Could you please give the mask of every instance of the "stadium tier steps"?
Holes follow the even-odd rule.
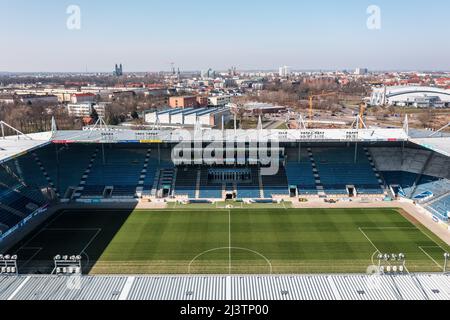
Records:
[[[439,216],[442,220],[447,221],[448,221],[450,210],[450,194],[441,197],[430,203],[427,207],[431,212]]]
[[[298,191],[298,195],[317,195],[318,192],[316,187],[314,174],[312,165],[306,150],[301,150],[300,161],[299,163],[298,158],[298,149],[288,148],[290,149],[286,149],[287,156],[287,160],[285,169],[289,186],[296,186]]]
[[[86,145],[72,144],[70,145],[51,145],[35,151],[35,152],[50,180],[56,187],[61,197],[64,197],[69,187],[75,188],[79,183],[92,155],[96,148],[96,146]]]
[[[201,199],[221,199],[222,197],[222,184],[210,182],[209,173],[208,168],[204,167],[201,170],[200,182],[199,197]]]
[[[424,175],[420,179],[416,186],[416,188],[411,198],[415,200],[420,200],[424,195],[429,194],[431,198],[425,199],[424,203],[434,198],[437,198],[441,196],[450,191],[450,180]]]
[[[173,195],[174,184],[176,177],[176,172],[175,167],[171,159],[171,149],[160,149],[160,152],[156,149],[151,149],[146,169],[146,174],[143,185],[143,196],[151,196],[155,197],[162,193],[161,188],[164,186],[163,181],[165,180],[171,187],[169,196]],[[171,177],[169,180],[169,175]]]
[[[155,188],[156,188],[159,180],[159,178],[155,183],[155,179],[158,179],[157,174],[159,171],[159,167],[160,165],[158,159],[154,158],[155,157],[150,157],[147,163],[146,171],[143,186],[143,195],[149,196],[150,195],[155,196],[156,192],[156,189],[155,190],[155,194],[152,194],[152,190],[155,185]]]
[[[420,176],[419,174],[401,171],[384,171],[382,174],[386,183],[390,186],[399,185],[403,192],[399,195],[408,198],[410,197],[415,200],[425,203],[443,195],[450,190],[450,180],[442,178],[425,175]]]
[[[399,171],[383,171],[382,174],[384,178],[385,183],[389,186],[396,185],[400,186],[404,193],[399,195],[406,197],[412,191],[414,184],[418,177],[418,174],[409,172]]]
[[[186,196],[190,199],[195,199],[196,192],[197,172],[197,167],[190,167],[178,166],[177,169],[174,193],[175,196]]]
[[[164,169],[159,169],[158,180],[156,187],[158,191],[160,197],[164,197],[171,196],[174,189],[174,184],[176,175],[175,172],[176,172],[175,168],[162,168]]]
[[[333,195],[348,195],[347,186],[355,186],[358,195],[371,194],[384,194],[379,181],[375,174],[367,156],[362,149],[357,150],[356,164],[354,157],[355,152],[353,148],[313,148],[312,151],[318,171],[320,175],[320,180],[326,194]]]
[[[254,166],[253,166],[249,168],[251,171],[251,182],[247,183],[237,183],[237,195],[236,195],[238,199],[247,199],[245,198],[254,199],[260,199],[261,197],[261,192],[259,184],[259,168]]]
[[[262,181],[264,194],[264,198],[271,198],[275,196],[289,196],[288,182],[286,174],[286,168],[280,164],[279,170],[278,170],[277,174],[273,175],[262,175]]]
[[[107,197],[104,191],[108,187],[112,187],[112,192],[110,196],[114,198],[134,198],[136,195],[136,191],[143,167],[146,154],[146,149],[131,148],[119,146],[105,146],[104,150],[100,151],[93,162],[81,193],[81,198],[98,197]]]

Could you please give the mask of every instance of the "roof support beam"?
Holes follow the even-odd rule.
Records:
[[[436,131],[432,134],[428,137],[432,137],[444,130],[448,128],[449,126],[450,128],[450,121],[449,123],[440,129]]]
[[[32,138],[15,128],[11,126],[5,122],[4,121],[0,121],[1,132],[2,134],[2,139],[4,139],[6,138],[5,133],[5,127],[6,127],[12,130],[17,133],[17,136],[23,136],[28,139],[30,140],[34,140]]]

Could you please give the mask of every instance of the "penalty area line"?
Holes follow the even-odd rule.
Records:
[[[431,260],[440,268],[443,269],[443,266],[438,263],[432,256],[428,254],[424,248],[438,248],[443,249],[439,246],[418,246],[419,249]]]

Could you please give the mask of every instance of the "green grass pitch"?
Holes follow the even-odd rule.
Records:
[[[404,253],[406,257],[406,266],[410,272],[442,272],[443,254],[449,247],[421,225],[415,224],[394,209],[220,209],[199,209],[136,210],[132,212],[112,211],[100,212],[78,211],[62,213],[16,248],[22,270],[48,272],[52,265],[52,257],[56,254],[82,254],[85,267],[92,274],[230,274],[364,273],[370,265],[377,264],[376,256],[377,252],[390,253]]]

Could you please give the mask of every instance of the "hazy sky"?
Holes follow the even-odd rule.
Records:
[[[220,70],[234,65],[241,69],[274,69],[284,64],[296,69],[349,69],[360,66],[376,69],[450,70],[450,26],[449,21],[450,1],[444,0],[271,0],[72,0],[0,0],[0,71],[86,71],[111,71],[115,63],[123,62],[125,71],[151,71],[168,70],[172,61],[183,70],[198,70],[210,67]],[[69,16],[66,12],[68,5],[78,5],[81,10],[81,30],[69,30],[66,25]],[[369,15],[366,11],[369,5],[378,5],[381,10],[381,30],[369,30],[367,26]]]

